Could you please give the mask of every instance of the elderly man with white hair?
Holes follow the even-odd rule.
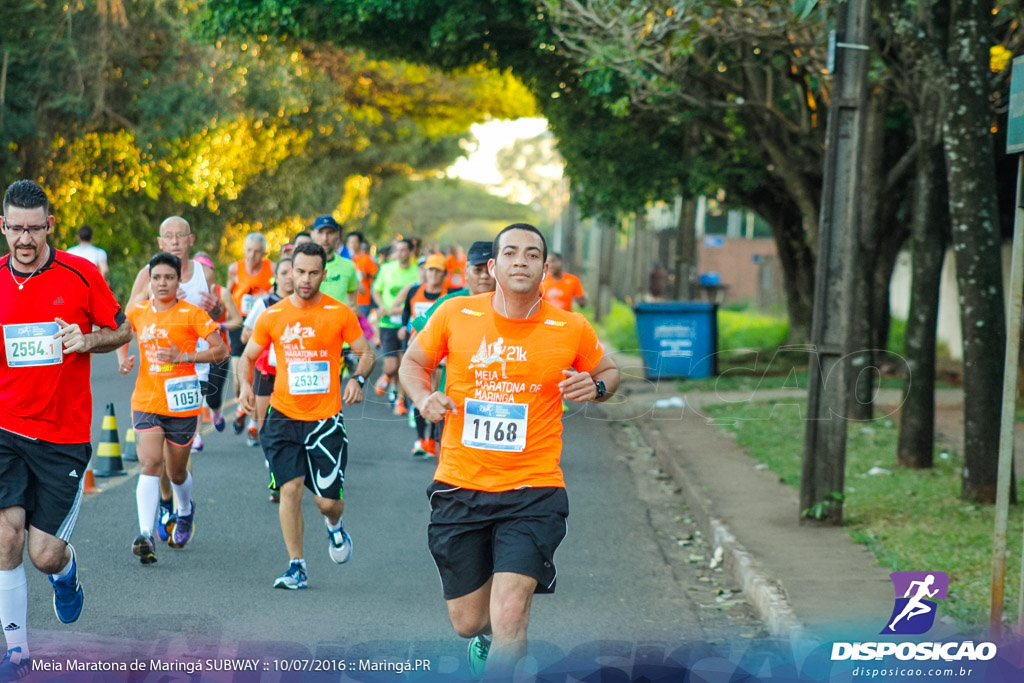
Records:
[[[273,288],[273,264],[266,256],[268,250],[266,238],[260,232],[251,232],[246,235],[243,246],[244,252],[243,258],[231,264],[228,269],[227,286],[244,322],[256,302],[271,292]],[[246,346],[241,341],[241,328],[229,334],[230,346],[233,367]],[[240,434],[245,428],[246,414],[239,409],[233,424],[235,433]],[[256,421],[250,421],[249,430],[251,439],[255,439],[257,435]],[[234,391],[237,398],[240,389],[232,366],[232,375],[235,376]]]

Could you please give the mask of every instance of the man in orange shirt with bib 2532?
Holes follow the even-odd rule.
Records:
[[[342,403],[353,404],[362,401],[365,382],[374,365],[374,354],[362,332],[356,315],[347,305],[319,292],[326,273],[327,255],[321,246],[308,242],[295,248],[292,266],[294,293],[266,309],[259,317],[238,364],[238,377],[241,387],[240,406],[251,415],[255,409],[255,397],[251,386],[253,365],[263,349],[272,344],[278,370],[268,412],[259,437],[270,468],[272,484],[280,489],[279,519],[290,560],[289,569],[274,581],[274,588],[302,589],[307,587],[306,563],[303,554],[303,521],[301,503],[304,484],[314,495],[314,500],[327,526],[329,557],[338,565],[350,560],[353,544],[343,525],[345,471],[348,453],[348,440],[343,422]],[[340,381],[341,357],[344,342],[359,356],[358,366],[341,393]]]

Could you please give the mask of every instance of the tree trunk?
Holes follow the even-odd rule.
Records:
[[[579,273],[577,257],[577,240],[579,220],[578,208],[574,198],[575,194],[570,180],[569,201],[563,211],[562,232],[562,246],[561,244],[564,271],[571,273]]]
[[[946,196],[945,164],[941,145],[925,131],[932,129],[935,113],[921,112],[919,117],[925,121],[917,126],[920,149],[917,165],[912,226],[912,275],[909,312],[905,337],[903,391],[896,463],[902,467],[929,468],[933,466],[935,408],[936,334],[941,274],[948,237],[948,212],[942,199]]]
[[[859,257],[855,288],[856,294],[852,299],[854,310],[852,321],[854,345],[851,361],[851,381],[852,393],[847,415],[851,420],[870,421],[873,417],[873,400],[877,377],[874,360],[875,286],[874,274],[879,253],[879,241],[884,228],[881,217],[881,207],[884,174],[883,170],[885,146],[885,115],[888,99],[884,90],[874,89],[869,92],[866,116],[862,165],[858,238]]]
[[[633,277],[629,284],[630,290],[630,297],[634,305],[644,300],[645,285],[650,265],[650,259],[648,239],[648,231],[646,227],[647,217],[645,208],[640,208],[635,215],[634,238],[635,249],[633,265]]]
[[[999,230],[995,184],[995,161],[990,125],[988,74],[992,4],[991,0],[953,3],[950,25],[948,107],[943,133],[949,186],[949,207],[960,297],[964,363],[964,458],[962,498],[971,502],[994,503],[996,495],[1001,406],[1000,388],[1002,384],[1005,340],[1005,326]]]
[[[766,186],[744,196],[744,202],[760,214],[770,225],[777,248],[779,261],[782,268],[789,324],[786,342],[790,344],[809,344],[815,282],[815,263],[814,254],[807,241],[807,237],[803,227],[803,217],[795,203],[782,192],[781,188]]]
[[[696,270],[696,243],[695,230],[697,201],[695,196],[682,200],[677,226],[675,265],[675,280],[673,290],[673,299],[678,300],[692,300],[694,296],[693,283]]]
[[[595,320],[599,322],[610,312],[612,299],[612,275],[614,263],[616,226],[610,221],[603,218],[599,220],[600,244],[600,266],[597,279],[598,283],[594,306],[595,312]]]

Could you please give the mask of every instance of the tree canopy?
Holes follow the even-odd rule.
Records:
[[[121,291],[154,245],[156,226],[166,215],[181,214],[191,222],[198,237],[197,249],[233,257],[234,237],[251,229],[263,229],[276,247],[316,214],[330,212],[377,237],[387,229],[378,209],[395,180],[433,174],[456,160],[471,123],[491,117],[513,118],[535,114],[537,104],[527,90],[510,75],[475,63],[448,73],[419,64],[371,59],[359,50],[265,36],[210,41],[191,30],[205,3],[194,0],[107,1],[72,4],[4,2],[2,123],[0,165],[6,178],[29,177],[40,180],[50,192],[58,222],[55,243],[69,245],[79,224],[92,225],[96,243],[110,251],[115,284]]]

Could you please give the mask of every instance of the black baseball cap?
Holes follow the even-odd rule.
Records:
[[[313,231],[324,229],[331,229],[335,231],[340,231],[340,227],[341,227],[331,215],[319,215],[314,221],[312,228]]]
[[[472,244],[467,253],[467,263],[474,266],[484,264],[491,258],[493,243],[490,241],[477,241]]]

